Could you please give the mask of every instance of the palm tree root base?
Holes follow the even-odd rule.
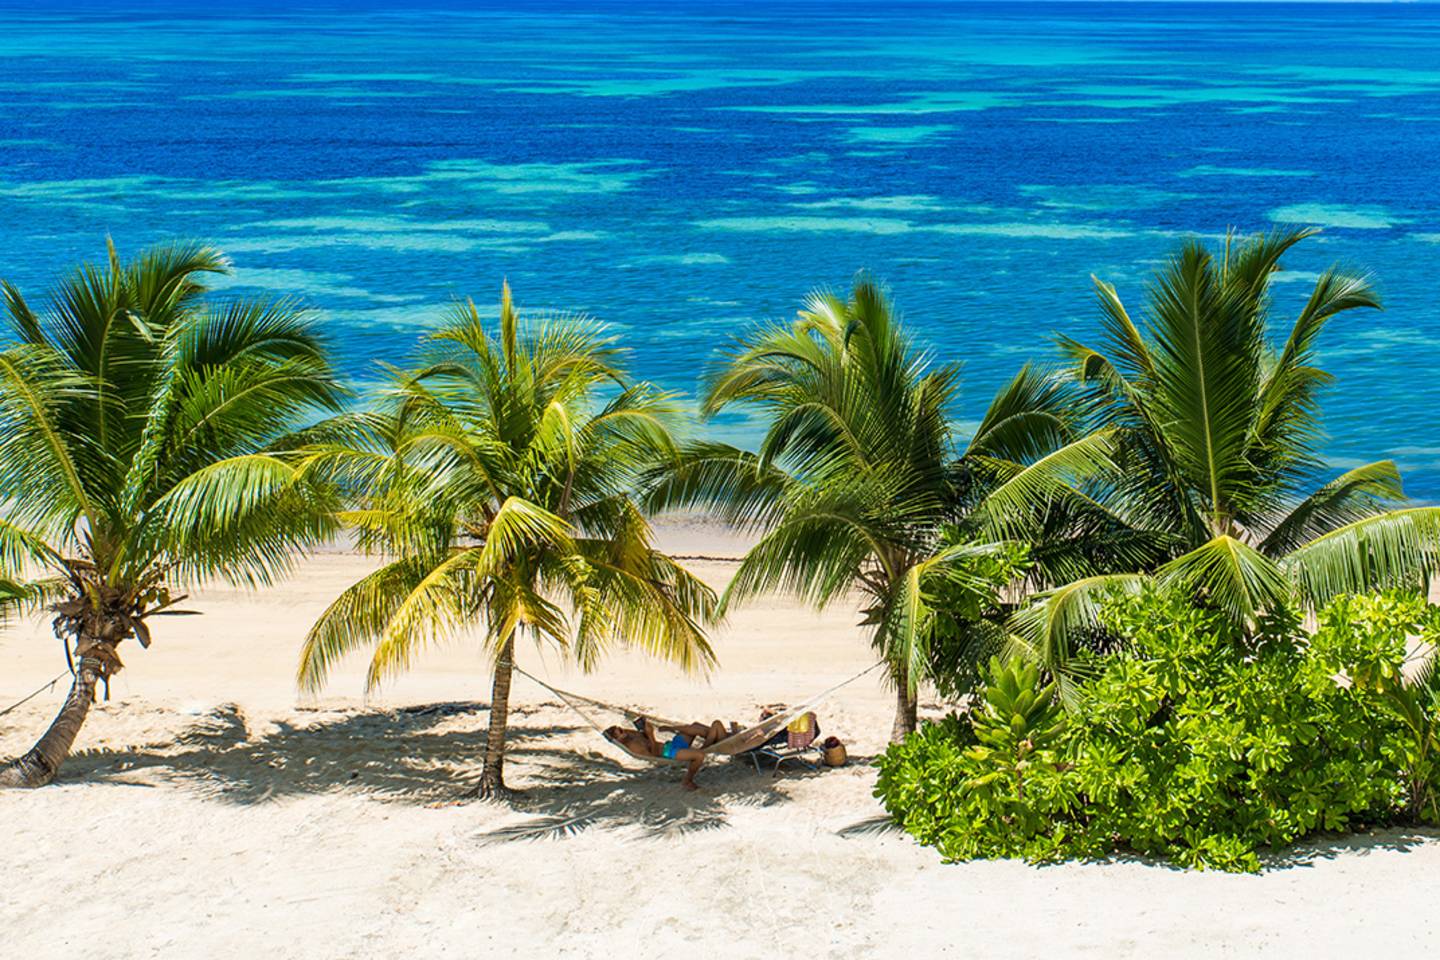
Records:
[[[481,781],[471,793],[470,796],[482,800],[503,803],[507,803],[517,799],[522,795],[520,791],[511,788],[504,784],[503,780],[482,775]]]
[[[13,759],[0,765],[0,788],[36,788],[48,785],[54,780],[57,772],[38,752],[33,750],[23,756]]]

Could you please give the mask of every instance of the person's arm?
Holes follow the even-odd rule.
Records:
[[[646,718],[642,731],[647,743],[648,748],[652,756],[659,756],[662,752],[656,736],[656,731],[655,726]]]

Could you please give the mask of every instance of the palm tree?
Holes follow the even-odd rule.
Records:
[[[1027,368],[1000,391],[970,442],[961,449],[950,415],[960,379],[957,364],[935,364],[906,337],[883,290],[862,276],[848,298],[813,293],[794,323],[768,326],[742,339],[708,379],[702,408],[708,416],[737,403],[764,411],[769,425],[756,453],[717,443],[694,443],[650,494],[655,509],[705,506],[730,523],[763,532],[722,597],[722,610],[762,592],[784,588],[821,607],[857,591],[862,596],[862,621],[889,667],[897,698],[892,737],[899,740],[916,726],[917,685],[926,673],[939,601],[953,602],[956,594],[991,600],[1021,572],[1013,557],[1017,544],[1032,544],[1033,582],[1115,568],[1112,550],[1134,559],[1123,539],[1111,540],[1104,508],[1085,500],[1072,484],[1105,463],[1109,439],[1103,432],[1074,441],[1067,395],[1053,381]],[[1093,520],[1093,539],[1071,537],[1081,519]]]
[[[12,345],[0,352],[0,487],[6,504],[0,526],[0,569],[34,575],[34,587],[13,583],[7,594],[50,601],[55,630],[73,664],[74,682],[55,720],[31,751],[0,769],[0,786],[39,786],[51,781],[67,757],[100,685],[122,667],[117,648],[131,636],[149,646],[149,618],[177,601],[176,591],[215,576],[242,583],[262,584],[289,566],[293,551],[326,534],[332,509],[324,490],[304,480],[283,453],[285,434],[317,412],[336,410],[341,394],[324,349],[294,302],[247,300],[207,303],[202,275],[226,270],[226,261],[213,249],[189,244],[157,248],[123,264],[111,244],[107,265],[83,265],[63,280],[44,312],[34,312],[14,286],[4,284]]]
[[[359,646],[373,647],[366,689],[407,668],[422,646],[476,626],[494,663],[489,731],[479,794],[502,795],[508,704],[517,635],[548,642],[590,669],[608,646],[622,642],[697,670],[714,662],[702,625],[714,613],[714,592],[653,546],[650,526],[631,493],[638,475],[656,458],[671,455],[669,398],[645,384],[627,385],[618,367],[615,340],[590,321],[542,321],[523,330],[504,286],[497,337],[483,323],[472,301],[456,308],[445,327],[426,339],[430,362],[415,371],[394,371],[394,390],[385,410],[342,419],[330,427],[338,437],[315,448],[309,470],[350,490],[357,505],[346,517],[367,545],[387,554],[384,566],[347,589],[310,629],[302,652],[298,678],[303,689],[318,690],[336,660]]]
[[[1319,392],[1332,378],[1315,365],[1314,343],[1332,317],[1352,310],[1379,308],[1380,301],[1366,278],[1333,268],[1318,277],[1307,301],[1277,347],[1270,330],[1270,286],[1285,253],[1316,231],[1290,230],[1240,241],[1229,237],[1218,259],[1197,242],[1188,243],[1159,270],[1148,290],[1144,324],[1134,322],[1112,286],[1096,279],[1105,340],[1098,347],[1062,340],[1094,402],[1095,424],[1116,436],[1113,503],[1138,528],[1149,530],[1170,545],[1164,565],[1076,580],[1018,615],[1014,627],[1031,653],[1057,666],[1067,658],[1073,634],[1097,627],[1098,597],[1111,589],[1136,590],[1153,573],[1253,628],[1262,614],[1297,603],[1309,611],[1337,594],[1390,586],[1421,587],[1436,568],[1440,534],[1440,508],[1405,506],[1399,473],[1391,461],[1372,462],[1326,479],[1320,452]]]

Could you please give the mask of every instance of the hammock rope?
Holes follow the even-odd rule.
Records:
[[[5,716],[19,707],[43,693],[54,688],[55,685],[71,671],[67,670],[59,674],[53,679],[44,684],[27,696],[6,708],[0,711],[0,717]]]
[[[844,687],[858,680],[884,665],[883,660],[794,706],[788,707],[750,727],[733,732],[728,736],[699,748],[700,753],[731,756],[746,752],[765,742],[775,733]],[[605,736],[605,729],[580,704],[630,719],[641,718],[649,720],[658,727],[677,727],[683,725],[642,711],[597,700],[557,688],[515,665],[515,671],[553,694],[578,715],[606,741],[629,756],[639,759],[665,763],[680,763],[675,759],[638,754],[622,747]]]

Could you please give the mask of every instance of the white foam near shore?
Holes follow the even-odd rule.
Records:
[[[883,826],[866,760],[884,747],[892,696],[872,675],[846,688],[819,709],[825,730],[845,738],[858,762],[834,772],[758,775],[743,762],[717,762],[702,770],[699,795],[680,790],[674,769],[625,761],[542,688],[517,677],[507,778],[525,793],[516,808],[461,801],[477,774],[486,725],[487,671],[474,645],[463,642],[427,654],[414,671],[365,703],[359,661],[347,663],[318,700],[296,695],[292,677],[303,630],[335,594],[373,563],[337,547],[304,561],[287,581],[263,593],[212,587],[186,603],[203,615],[158,621],[151,650],[129,649],[108,703],[98,706],[59,785],[35,792],[0,793],[6,868],[0,903],[8,956],[136,958],[583,957],[955,957],[1300,955],[1329,958],[1419,954],[1437,938],[1425,878],[1440,866],[1440,841],[1396,832],[1373,833],[1303,850],[1259,877],[1191,873],[1136,861],[1038,868],[1012,862],[951,865]],[[762,704],[809,695],[864,668],[873,656],[850,608],[817,613],[778,597],[738,611],[714,636],[721,668],[703,679],[622,651],[589,676],[522,649],[521,665],[563,688],[683,716],[747,719]],[[46,626],[25,622],[0,631],[0,704],[8,704],[64,667]],[[661,544],[722,585],[749,539],[697,518],[671,518],[658,531]],[[58,689],[0,720],[0,755],[27,747],[59,704]]]

